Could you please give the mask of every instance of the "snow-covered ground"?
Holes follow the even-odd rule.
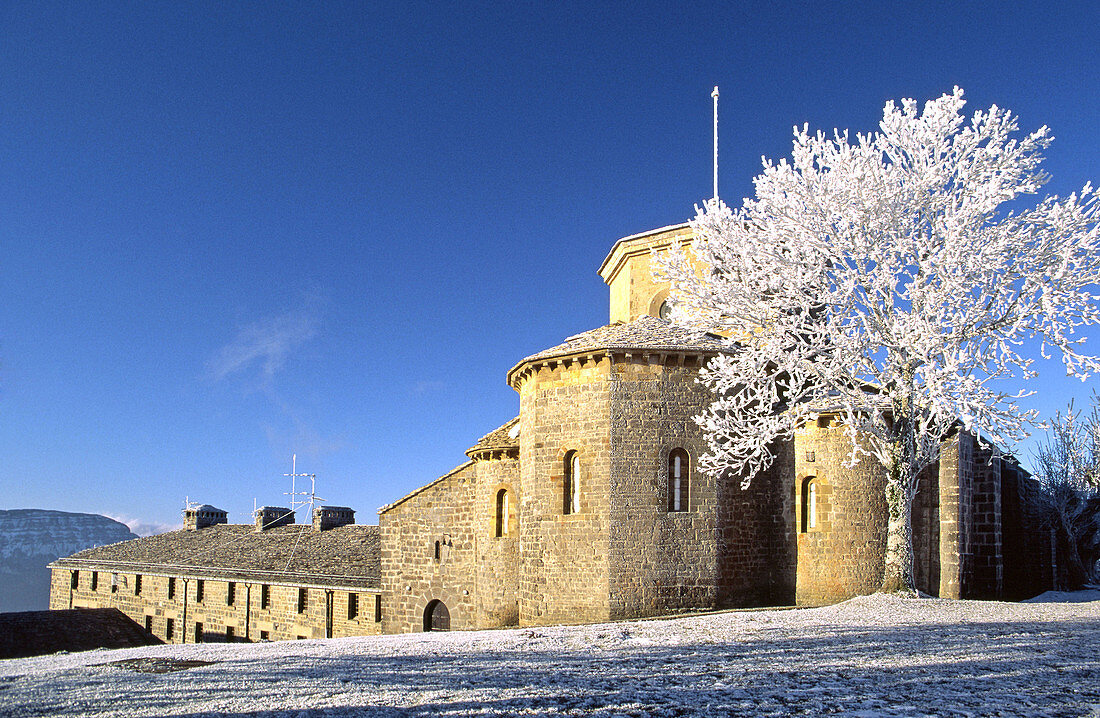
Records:
[[[1049,601],[1018,604],[870,596],[819,609],[722,613],[689,618],[580,626],[258,644],[161,646],[0,661],[0,716],[304,716],[571,715],[618,716],[740,715],[959,716],[1100,716],[1100,591],[1046,596]]]

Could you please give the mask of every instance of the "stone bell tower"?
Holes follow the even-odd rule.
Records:
[[[652,274],[651,252],[667,250],[674,242],[689,242],[692,237],[691,228],[686,222],[626,237],[616,243],[599,269],[599,273],[610,289],[610,324],[627,323],[644,316],[662,317],[661,310],[669,291],[669,285],[655,281]]]

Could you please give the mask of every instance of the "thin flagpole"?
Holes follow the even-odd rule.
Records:
[[[719,91],[718,86],[715,86],[711,94],[713,101],[713,196],[716,201],[718,198],[718,105]]]

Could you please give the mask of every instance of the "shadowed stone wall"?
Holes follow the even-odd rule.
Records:
[[[1004,564],[1004,599],[1021,600],[1056,587],[1058,574],[1056,533],[1052,531],[1050,517],[1037,481],[1023,474],[1017,467],[1009,466],[1001,474],[1003,545],[1006,560]]]
[[[748,489],[742,489],[740,476],[722,477],[716,484],[717,493],[718,606],[725,607],[771,605],[786,605],[793,602],[795,582],[795,552],[793,519],[790,506],[794,466],[793,449],[791,442],[780,442],[772,447],[777,457],[768,471],[754,477]]]
[[[939,506],[939,469],[937,464],[923,471],[918,479],[918,489],[912,507],[912,515],[914,535],[914,545],[915,579],[918,590],[933,596],[938,595],[940,583]]]
[[[1001,477],[1004,462],[999,456],[995,456],[991,447],[982,448],[976,446],[974,452],[971,541],[972,559],[972,573],[965,587],[965,597],[977,599],[995,599],[1003,595],[1003,567]]]

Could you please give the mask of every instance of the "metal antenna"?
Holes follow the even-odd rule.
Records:
[[[315,474],[299,473],[296,470],[296,454],[292,454],[292,472],[284,475],[292,478],[292,491],[285,495],[290,495],[290,508],[291,512],[295,511],[297,507],[309,505],[309,521],[312,521],[314,505],[316,501],[326,501],[322,498],[315,495]],[[311,482],[311,487],[309,492],[297,492],[295,482],[297,477],[309,478]],[[305,498],[302,500],[297,500],[298,495]]]
[[[718,86],[714,86],[711,96],[713,99],[713,196],[716,201],[718,198],[718,105],[719,91]]]

